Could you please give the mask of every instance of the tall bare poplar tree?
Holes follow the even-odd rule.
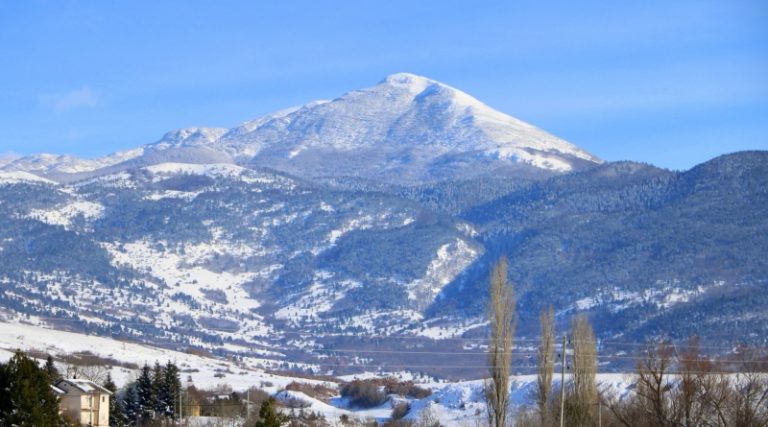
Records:
[[[552,389],[552,382],[554,371],[555,345],[554,314],[554,309],[550,306],[548,311],[543,311],[540,315],[541,336],[537,356],[538,369],[537,386],[537,402],[539,409],[539,413],[542,427],[548,425],[550,418],[550,413],[548,405]]]
[[[580,315],[574,319],[572,328],[573,346],[573,366],[574,390],[576,403],[584,413],[593,415],[598,396],[596,381],[597,365],[597,358],[596,339],[592,328],[586,316]]]
[[[507,416],[507,410],[509,399],[509,381],[512,344],[515,327],[514,321],[515,317],[514,309],[515,303],[512,286],[507,280],[508,264],[506,257],[502,257],[492,271],[490,279],[490,300],[488,312],[490,328],[489,359],[490,378],[486,385],[486,393],[489,422],[491,427],[504,427]]]

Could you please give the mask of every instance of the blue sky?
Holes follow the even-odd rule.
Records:
[[[768,2],[739,0],[705,1],[582,2],[518,1],[490,2],[446,1],[179,1],[150,2],[134,1],[40,1],[0,2],[0,153],[54,152],[93,157],[155,141],[169,130],[190,126],[231,126],[266,113],[317,99],[335,98],[348,90],[371,86],[390,73],[405,71],[428,76],[468,92],[490,106],[541,127],[608,160],[632,159],[681,170],[723,153],[747,149],[768,149]]]

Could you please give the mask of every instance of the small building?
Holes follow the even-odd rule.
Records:
[[[197,417],[201,416],[201,406],[199,401],[195,397],[189,396],[185,402],[185,406],[183,414],[184,416],[188,416]]]
[[[83,379],[60,379],[55,383],[54,388],[60,399],[60,403],[61,413],[84,426],[99,427],[109,427],[109,400],[112,393],[103,387],[91,381]]]

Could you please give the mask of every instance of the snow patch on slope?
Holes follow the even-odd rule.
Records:
[[[299,322],[315,321],[319,320],[320,315],[332,309],[334,304],[341,299],[351,290],[362,286],[361,283],[350,280],[346,280],[339,282],[332,282],[334,274],[330,272],[320,270],[315,272],[312,284],[309,287],[297,300],[290,304],[286,305],[275,313],[276,318],[290,321],[295,325],[301,324]]]
[[[655,288],[651,288],[640,291],[630,291],[609,287],[598,289],[596,295],[579,299],[570,306],[558,312],[557,316],[573,311],[582,311],[589,310],[602,305],[610,305],[612,312],[616,313],[640,305],[654,305],[659,309],[668,309],[677,304],[687,302],[694,298],[701,296],[713,289],[724,285],[725,281],[716,281],[691,287],[683,287],[679,281],[675,279],[669,280],[657,280]]]
[[[55,185],[56,182],[47,179],[31,173],[22,171],[0,171],[0,184],[14,184],[26,182],[40,183],[51,184]]]
[[[104,206],[98,203],[82,200],[78,200],[70,203],[58,208],[50,210],[40,209],[33,210],[29,212],[28,217],[52,225],[59,225],[69,229],[74,218],[78,216],[82,216],[87,220],[92,220],[101,217],[104,211]]]
[[[457,238],[452,242],[444,245],[439,248],[434,259],[431,262],[424,277],[416,280],[407,285],[409,299],[419,302],[420,307],[424,307],[429,304],[435,299],[442,289],[458,276],[463,271],[478,257],[478,250],[472,247],[465,241]]]
[[[447,325],[423,326],[412,330],[415,335],[421,336],[437,340],[460,337],[470,330],[486,326],[489,323],[483,319],[465,319],[459,323],[455,323],[451,325]],[[443,320],[441,319],[435,319],[432,323]]]
[[[145,241],[138,241],[121,245],[104,244],[113,257],[113,264],[125,264],[158,278],[171,288],[168,292],[181,292],[190,295],[203,304],[212,304],[204,290],[224,292],[228,301],[226,307],[233,310],[247,313],[260,306],[259,302],[251,299],[241,285],[255,277],[256,273],[215,272],[193,264],[217,253],[247,254],[255,251],[244,246],[231,248],[220,242],[212,242],[211,244],[185,245],[185,257],[169,251],[160,251],[155,249],[156,243]]]
[[[271,184],[277,181],[276,179],[265,174],[261,174],[253,170],[238,166],[224,163],[216,164],[199,164],[177,163],[164,163],[146,167],[145,169],[153,174],[153,182],[157,182],[169,176],[182,174],[206,176],[213,178],[229,178],[242,180],[243,182],[250,183]]]
[[[262,250],[245,245],[214,240],[210,243],[194,245],[184,244],[183,255],[164,248],[167,243],[142,240],[119,245],[103,243],[103,246],[111,253],[115,265],[125,264],[155,279],[147,281],[146,285],[154,287],[158,304],[151,320],[168,326],[173,325],[178,313],[187,313],[195,319],[199,327],[220,336],[251,342],[257,337],[274,336],[274,331],[256,311],[261,305],[260,301],[253,299],[243,285],[263,275],[269,275],[273,267],[260,272],[240,272],[214,271],[204,266],[205,262],[218,254],[229,254],[246,257]],[[194,300],[195,304],[189,306],[188,299]],[[260,352],[266,355],[270,352]]]

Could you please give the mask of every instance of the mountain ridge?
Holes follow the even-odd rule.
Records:
[[[231,129],[193,127],[168,132],[157,142],[91,160],[67,156],[43,154],[23,157],[0,166],[1,170],[29,172],[61,182],[71,182],[97,175],[165,162],[210,163],[235,163],[245,166],[265,166],[310,179],[337,176],[354,176],[391,183],[410,184],[496,174],[515,176],[545,176],[584,168],[602,162],[597,157],[535,127],[491,108],[462,91],[431,79],[406,73],[398,73],[389,76],[372,87],[348,92],[331,101],[315,101],[253,119]]]

